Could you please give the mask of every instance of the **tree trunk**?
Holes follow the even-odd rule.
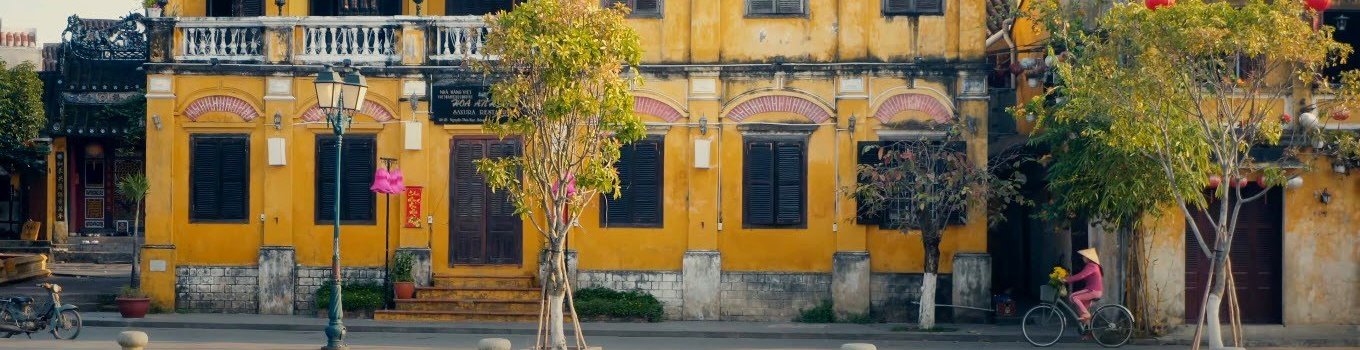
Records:
[[[1219,239],[1217,244],[1220,248],[1215,250],[1212,262],[1213,276],[1209,296],[1204,306],[1205,318],[1205,336],[1208,340],[1211,349],[1218,349],[1224,346],[1222,338],[1221,322],[1219,316],[1221,307],[1221,303],[1226,284],[1226,272],[1225,265],[1227,253],[1222,247],[1225,240]]]
[[[922,283],[921,295],[919,305],[918,324],[921,329],[927,330],[935,328],[935,312],[936,308],[935,299],[935,294],[937,287],[937,275],[938,269],[940,233],[936,232],[931,233],[923,232],[922,237],[925,254],[924,271]]]
[[[548,277],[546,281],[548,304],[549,321],[548,325],[549,329],[548,336],[550,348],[556,350],[565,350],[567,345],[564,328],[564,310],[566,294],[566,277],[564,269],[565,247],[565,239],[551,239],[548,257],[546,262]],[[561,237],[566,237],[564,232]]]
[[[131,231],[131,235],[133,240],[133,253],[132,266],[130,280],[130,287],[136,289],[140,289],[140,276],[141,272],[140,261],[140,236],[138,232],[138,228],[140,224],[141,203],[139,200],[136,204],[134,223]]]

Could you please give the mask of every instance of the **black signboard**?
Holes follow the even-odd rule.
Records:
[[[431,91],[431,121],[436,124],[481,124],[486,118],[495,116],[496,110],[491,100],[489,87],[484,85],[434,85]]]

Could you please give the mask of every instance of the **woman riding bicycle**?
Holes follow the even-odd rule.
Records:
[[[1066,282],[1070,284],[1080,281],[1084,282],[1083,289],[1071,293],[1069,297],[1079,312],[1079,320],[1084,323],[1089,321],[1091,316],[1088,310],[1089,304],[1091,300],[1101,298],[1102,294],[1103,277],[1099,263],[1098,256],[1094,248],[1088,248],[1077,252],[1084,258],[1085,266],[1081,271],[1067,278]]]

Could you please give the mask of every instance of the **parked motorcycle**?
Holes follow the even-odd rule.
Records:
[[[80,333],[82,326],[81,318],[75,305],[61,304],[60,295],[62,289],[59,285],[48,283],[42,283],[37,286],[48,291],[51,299],[51,303],[38,308],[34,308],[34,299],[27,296],[15,296],[7,298],[0,298],[0,337],[9,338],[18,333],[23,333],[30,338],[32,333],[44,331],[49,328],[55,338],[67,340],[75,339]]]

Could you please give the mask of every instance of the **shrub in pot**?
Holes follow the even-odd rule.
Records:
[[[150,298],[140,289],[128,286],[122,289],[115,301],[120,314],[124,318],[144,318],[150,308]]]
[[[408,253],[402,252],[395,255],[394,263],[390,272],[393,280],[394,295],[396,299],[410,299],[414,297],[414,287],[412,271],[414,261],[414,257]]]

